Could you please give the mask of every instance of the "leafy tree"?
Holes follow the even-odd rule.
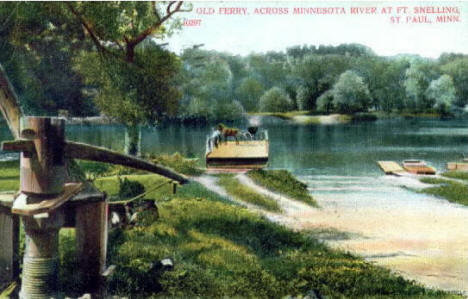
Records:
[[[426,97],[425,93],[430,83],[433,79],[437,78],[438,72],[434,69],[435,65],[431,62],[427,60],[419,59],[413,59],[409,67],[406,71],[406,78],[404,82],[405,89],[406,93],[406,108],[417,111],[423,111],[429,109],[433,107],[434,103],[432,99]]]
[[[85,52],[76,60],[77,68],[87,81],[98,88],[98,94],[96,102],[100,109],[108,115],[117,119],[127,126],[131,145],[126,148],[138,149],[139,137],[135,128],[139,123],[154,123],[164,116],[174,114],[177,110],[177,103],[182,94],[177,90],[174,79],[178,71],[179,62],[176,56],[158,46],[149,38],[162,38],[170,33],[180,25],[177,19],[173,21],[174,14],[185,10],[181,7],[184,3],[172,1],[165,5],[154,2],[67,2],[60,4],[65,11],[76,24],[84,28],[86,35],[92,42],[97,52]]]
[[[283,90],[278,87],[274,87],[269,90],[265,92],[263,96],[260,99],[259,106],[259,110],[263,112],[285,112],[289,111],[292,107],[292,102],[290,98]]]
[[[450,75],[453,81],[456,91],[457,98],[455,104],[461,107],[468,105],[468,56],[460,57],[458,54],[453,60],[441,66],[441,71],[445,74]]]
[[[80,41],[83,37],[80,33],[80,29],[66,21],[66,17],[56,12],[58,4],[48,3],[22,2],[14,3],[1,2],[0,7],[0,21],[2,25],[0,36],[2,43],[2,48],[0,56],[0,61],[5,67],[21,99],[21,104],[27,114],[56,114],[58,109],[67,109],[71,115],[88,115],[96,112],[89,96],[81,92],[84,85],[79,74],[72,67],[72,59],[78,51],[91,49],[90,43]],[[76,36],[74,39],[68,38],[72,35]]]
[[[307,89],[307,97],[302,99],[308,101],[302,104],[305,109],[311,109],[315,108],[317,98],[324,92],[332,87],[341,73],[350,68],[352,64],[352,58],[336,55],[309,55],[300,61],[296,61],[292,68],[292,72],[302,81],[302,85]]]
[[[312,101],[312,97],[311,90],[303,85],[299,85],[296,91],[296,96],[297,108],[300,110],[308,110],[312,109],[311,105]]]
[[[453,82],[452,78],[448,75],[443,75],[436,80],[433,80],[426,91],[426,96],[434,101],[434,107],[443,115],[448,114],[452,105],[456,99],[456,91]]]
[[[245,112],[243,107],[241,103],[239,101],[233,100],[235,101],[220,102],[219,101],[215,107],[215,117],[219,120],[224,120],[233,121],[242,118]]]
[[[286,73],[286,59],[285,55],[273,52],[270,52],[264,55],[257,54],[253,54],[247,57],[249,71],[253,73],[253,77],[255,78],[267,89],[271,88],[275,86],[279,86],[283,87],[285,81]]]
[[[328,113],[332,112],[334,110],[333,97],[333,91],[331,90],[329,90],[325,92],[317,99],[317,110],[320,111]]]
[[[370,94],[367,86],[364,82],[362,78],[353,71],[347,71],[341,74],[336,84],[334,85],[332,90],[333,94],[333,104],[336,108],[338,112],[345,113],[353,113],[367,110],[369,106],[370,102]]]
[[[260,82],[254,78],[245,78],[237,89],[236,93],[240,100],[244,108],[248,111],[258,111],[258,102],[260,98],[264,92],[264,88]]]
[[[190,119],[201,120],[207,121],[215,118],[214,111],[212,105],[207,101],[198,97],[193,97],[190,101],[187,110],[186,115],[186,119]]]

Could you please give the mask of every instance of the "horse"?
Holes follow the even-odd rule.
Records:
[[[238,138],[237,138],[240,132],[240,130],[236,128],[229,128],[224,125],[225,124],[220,123],[219,125],[218,123],[217,129],[224,138],[227,143],[227,137],[234,137],[234,140],[235,138],[237,144],[239,143]]]

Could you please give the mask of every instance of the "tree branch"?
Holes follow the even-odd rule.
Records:
[[[110,51],[110,50],[103,46],[101,42],[94,31],[92,30],[91,25],[87,23],[87,22],[81,14],[75,9],[71,3],[72,2],[65,2],[68,8],[71,12],[85,29],[90,36],[93,42],[99,50],[108,54],[114,55],[116,54]]]
[[[128,42],[128,46],[135,46],[144,40],[147,36],[152,34],[166,21],[174,14],[181,11],[181,7],[183,3],[183,1],[171,1],[168,5],[166,9],[167,14],[161,18],[156,22],[154,24],[147,28],[139,34],[134,38]],[[174,4],[177,6],[173,9],[171,9]]]

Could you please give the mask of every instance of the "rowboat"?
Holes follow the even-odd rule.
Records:
[[[415,174],[434,175],[436,174],[436,170],[432,167],[427,165],[425,161],[419,160],[407,160],[403,161],[403,167],[407,172]]]

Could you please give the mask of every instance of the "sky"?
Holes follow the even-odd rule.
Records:
[[[282,51],[289,47],[297,45],[337,45],[345,43],[358,43],[370,47],[377,55],[390,56],[398,54],[418,54],[425,57],[437,58],[442,52],[468,53],[468,1],[407,1],[403,2],[391,1],[304,1],[300,2],[258,1],[241,2],[237,1],[205,2],[192,2],[193,7],[191,12],[178,14],[194,26],[183,26],[182,30],[167,39],[170,49],[178,53],[183,49],[203,43],[202,49],[222,51],[242,55],[272,51]],[[310,13],[301,14],[293,9],[308,8]]]

